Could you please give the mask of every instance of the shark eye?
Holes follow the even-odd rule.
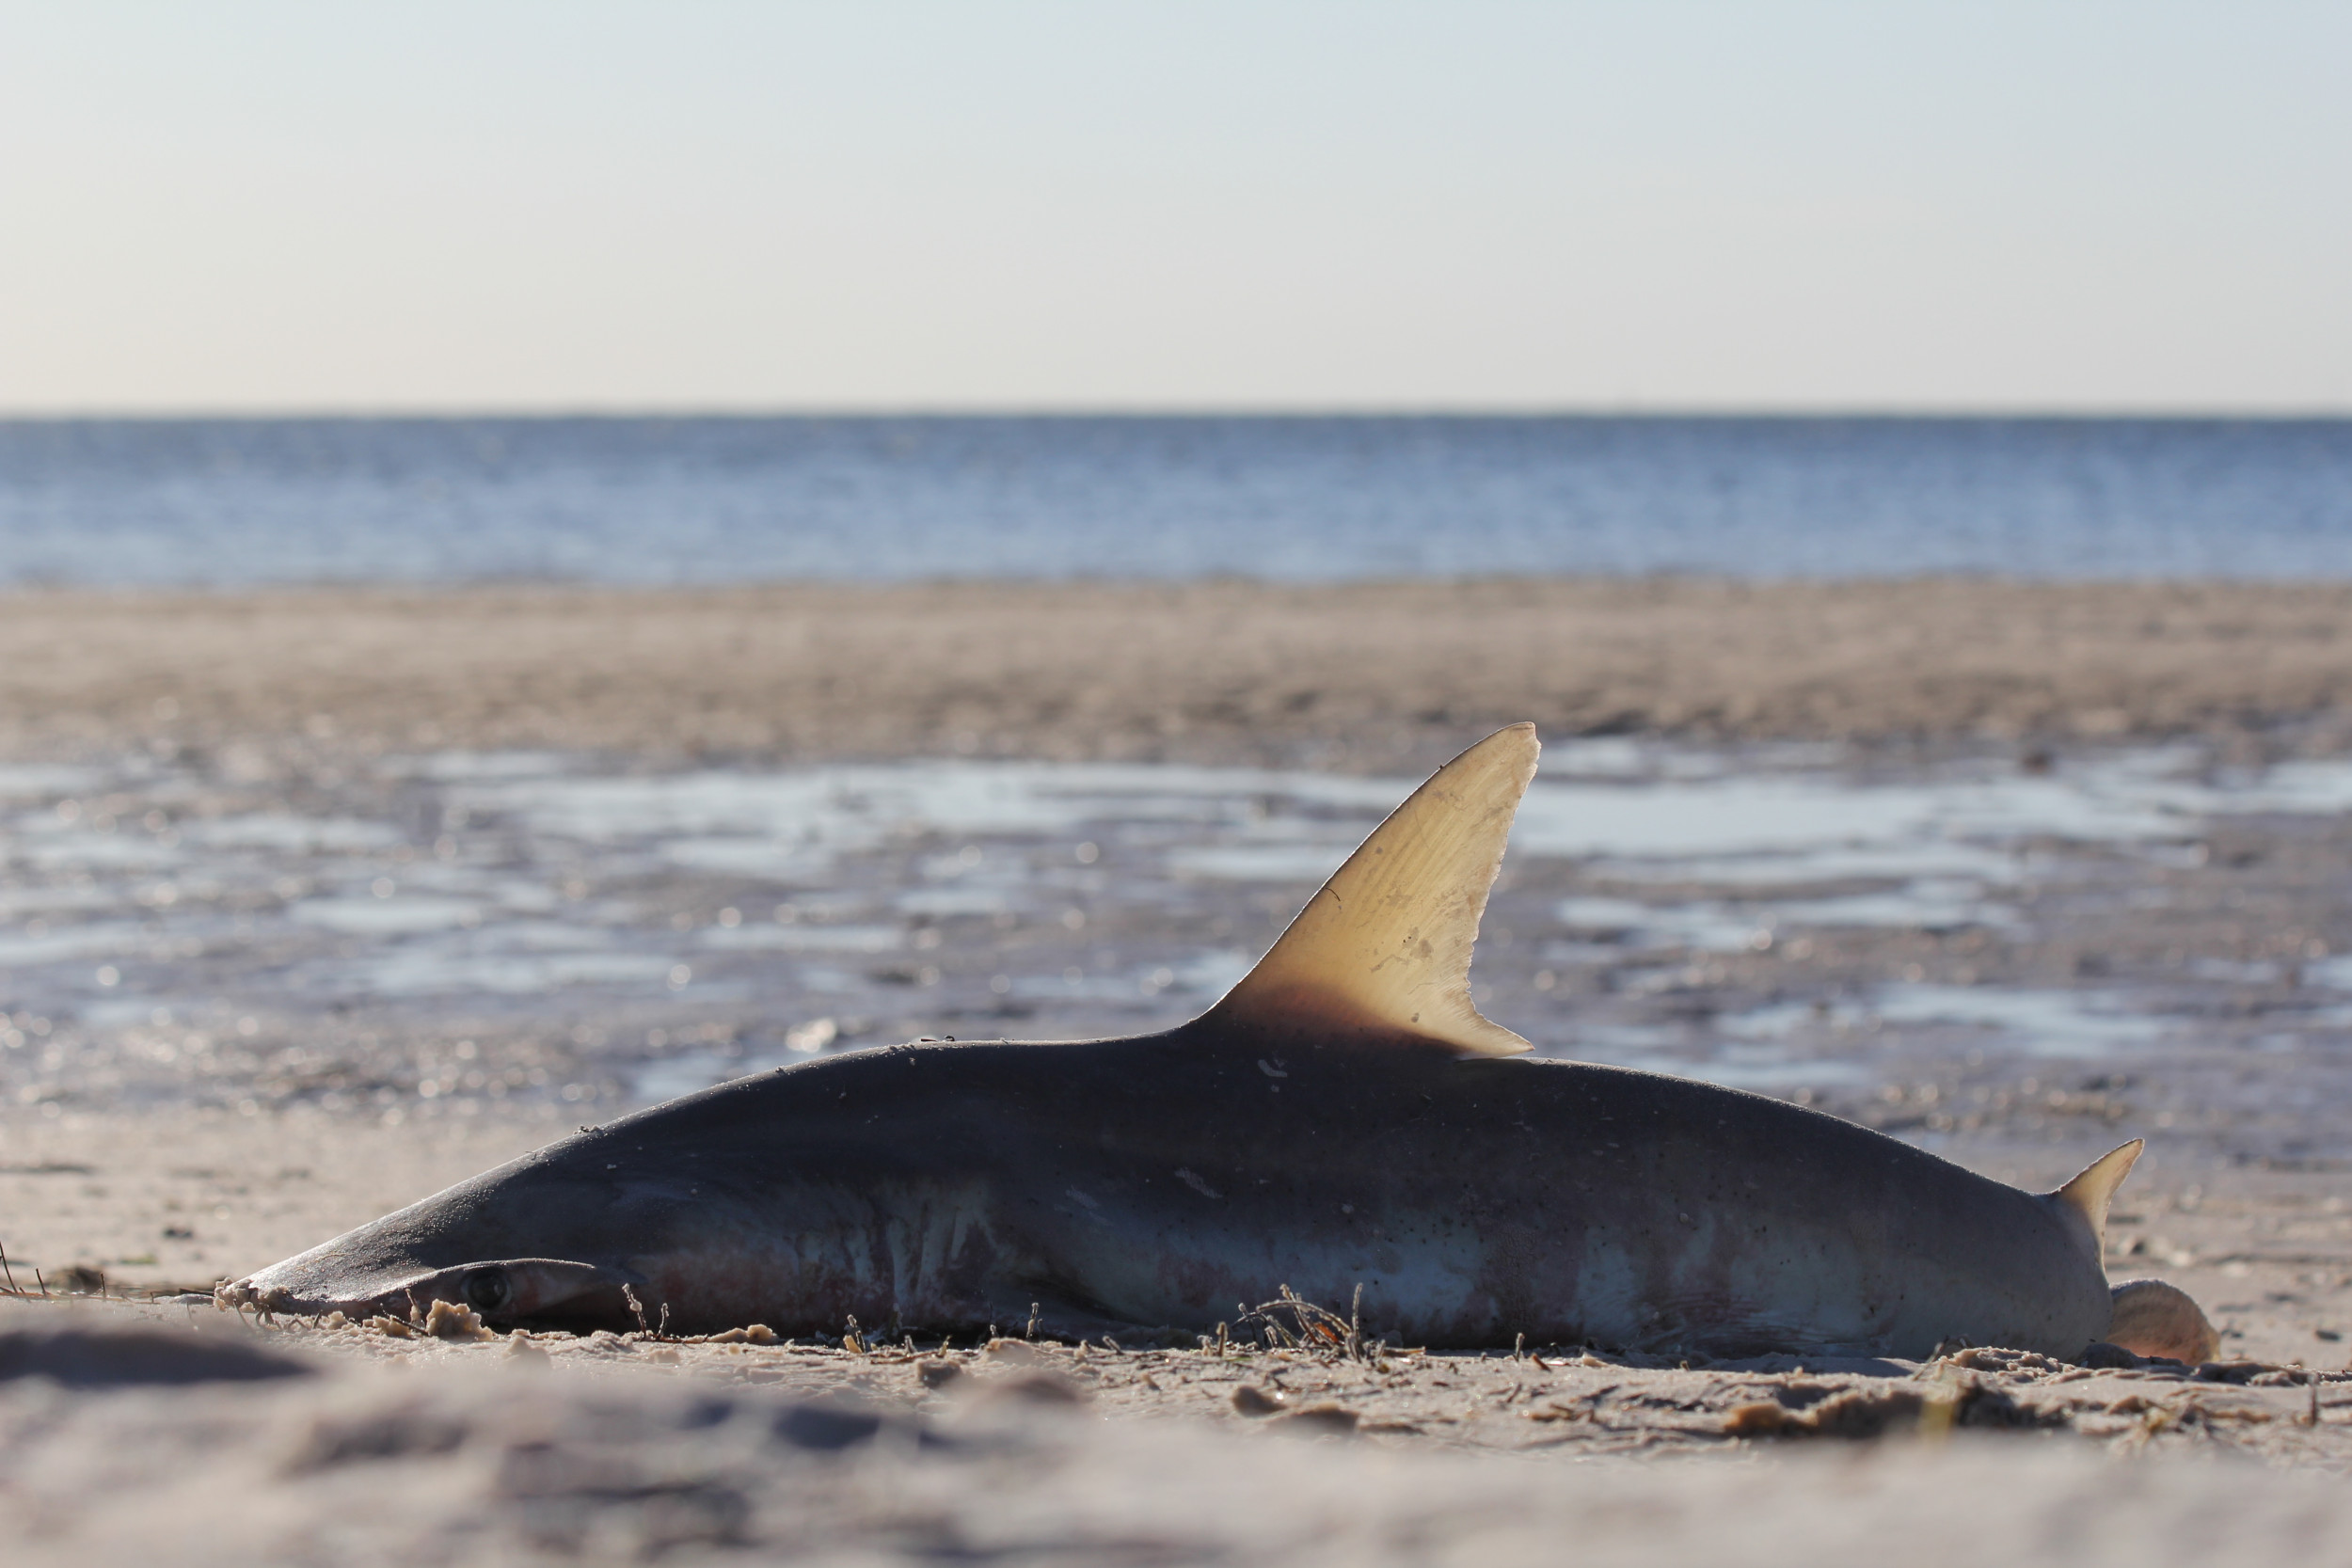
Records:
[[[507,1305],[514,1293],[504,1268],[491,1267],[475,1271],[465,1279],[462,1289],[467,1304],[478,1311],[494,1311]]]

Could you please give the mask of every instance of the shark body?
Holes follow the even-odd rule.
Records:
[[[1084,1043],[925,1043],[850,1053],[723,1085],[568,1138],[225,1288],[226,1297],[294,1311],[409,1312],[436,1299],[469,1306],[495,1324],[628,1328],[640,1309],[689,1333],[762,1323],[784,1333],[839,1333],[847,1322],[953,1333],[1029,1323],[1059,1335],[1206,1333],[1286,1286],[1310,1301],[1361,1304],[1366,1331],[1433,1346],[1548,1341],[1734,1356],[1772,1351],[1924,1357],[1941,1343],[1998,1344],[2072,1357],[2112,1332],[2119,1314],[2101,1262],[2106,1207],[2140,1147],[2127,1143],[2053,1194],[2026,1194],[1841,1119],[1759,1096],[1660,1074],[1522,1056],[1527,1043],[1478,1015],[1467,988],[1470,947],[1537,745],[1526,725],[1501,731],[1442,769],[1365,841],[1242,984],[1201,1018],[1159,1036]],[[2126,1314],[2147,1353],[2209,1354],[2210,1326],[2179,1291],[2142,1281]]]

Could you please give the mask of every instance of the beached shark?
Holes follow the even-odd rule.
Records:
[[[1074,1043],[918,1042],[821,1058],[720,1085],[571,1136],[229,1286],[220,1298],[286,1312],[410,1315],[443,1300],[501,1325],[630,1328],[641,1311],[682,1334],[763,1323],[779,1332],[839,1334],[849,1321],[942,1334],[1015,1325],[1060,1336],[1207,1334],[1283,1290],[1343,1309],[1359,1299],[1365,1333],[1427,1345],[1571,1344],[1732,1356],[1770,1352],[1925,1357],[1940,1345],[1994,1344],[2072,1357],[2122,1334],[2139,1353],[2208,1357],[2213,1331],[2188,1297],[2153,1281],[2110,1290],[2101,1260],[2107,1203],[2141,1148],[2128,1142],[2051,1194],[2024,1193],[1847,1120],[1756,1094],[1650,1072],[1529,1056],[1525,1039],[1480,1016],[1469,987],[1472,943],[1539,746],[1525,723],[1498,732],[1438,771],[1361,844],[1244,980],[1199,1019],[1157,1036]]]

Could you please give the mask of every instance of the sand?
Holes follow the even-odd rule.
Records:
[[[1274,761],[1367,770],[1430,765],[1500,723],[1532,718],[1550,736],[1604,733],[1910,741],[2222,735],[2258,743],[2339,748],[2352,734],[2352,590],[2339,585],[2026,584],[1949,578],[1894,582],[1754,584],[1667,579],[1369,584],[1330,587],[961,584],[650,592],[516,587],[435,593],[327,589],[237,594],[16,593],[0,601],[0,752],[21,756],[109,750],[129,739],[184,747],[561,748],[801,760],[949,754]]]
[[[2155,1268],[2205,1301],[2229,1328],[2229,1361],[2210,1370],[2075,1368],[1994,1356],[1927,1366],[1662,1366],[1553,1349],[1534,1357],[677,1345],[641,1338],[522,1344],[255,1323],[197,1306],[0,1301],[0,1528],[27,1560],[527,1560],[798,1553],[823,1560],[2142,1562],[2352,1555],[2352,1509],[2297,1474],[2352,1467],[2352,1180],[2324,1150],[2263,1150],[2269,1079],[2217,1053],[2202,1079],[2058,1086],[1988,1081],[1946,1151],[2009,1179],[2050,1182],[2159,1107],[2218,1129],[2153,1164],[2112,1232],[2111,1273]],[[2020,585],[1961,579],[1847,586],[1675,580],[1306,588],[971,585],[631,593],[487,587],[449,594],[16,594],[0,603],[0,756],[15,760],[172,753],[226,779],[319,775],[332,760],[538,746],[668,765],[961,754],[1298,764],[1407,771],[1508,720],[1534,717],[1549,734],[1834,741],[1897,755],[1990,747],[2027,765],[2041,750],[2189,736],[2247,757],[2336,752],[2352,743],[2352,590],[2213,585]],[[18,1271],[82,1264],[153,1292],[246,1273],[565,1131],[555,1109],[340,1116],[314,1105],[0,1107],[0,1232]],[[2234,828],[2164,911],[2086,915],[2076,937],[2015,950],[1904,931],[1803,962],[1852,976],[1916,973],[1952,980],[2157,970],[2174,951],[2294,958],[2337,919],[2341,834]],[[144,1322],[183,1340],[241,1336],[312,1374],[251,1384],[75,1374],[48,1335]],[[1896,1130],[1917,1127],[1922,1085],[1865,1085],[1830,1107]],[[1799,973],[1786,952],[1721,960],[1706,986],[1776,995]],[[1973,1092],[1963,1065],[1921,1075],[1948,1097]]]
[[[1111,1351],[1011,1342],[946,1352],[664,1342],[645,1337],[420,1339],[378,1327],[254,1324],[211,1309],[0,1302],[0,1519],[13,1561],[436,1562],[675,1560],[1515,1563],[2134,1563],[2341,1561],[2352,1551],[2352,1516],[2336,1476],[2285,1473],[2267,1458],[2340,1470],[2352,1447],[2344,1386],[2256,1368],[2065,1370],[2036,1358],[1976,1353],[1920,1367],[1667,1369],[1603,1357]]]

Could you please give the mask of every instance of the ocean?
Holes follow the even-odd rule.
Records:
[[[1980,573],[2041,578],[2352,578],[2352,420],[1853,418],[702,417],[680,418],[0,420],[0,585],[238,586],[285,583],[550,581],[670,585],[788,579],[1248,578],[1287,581],[1511,574],[1703,574],[1758,579]]]

